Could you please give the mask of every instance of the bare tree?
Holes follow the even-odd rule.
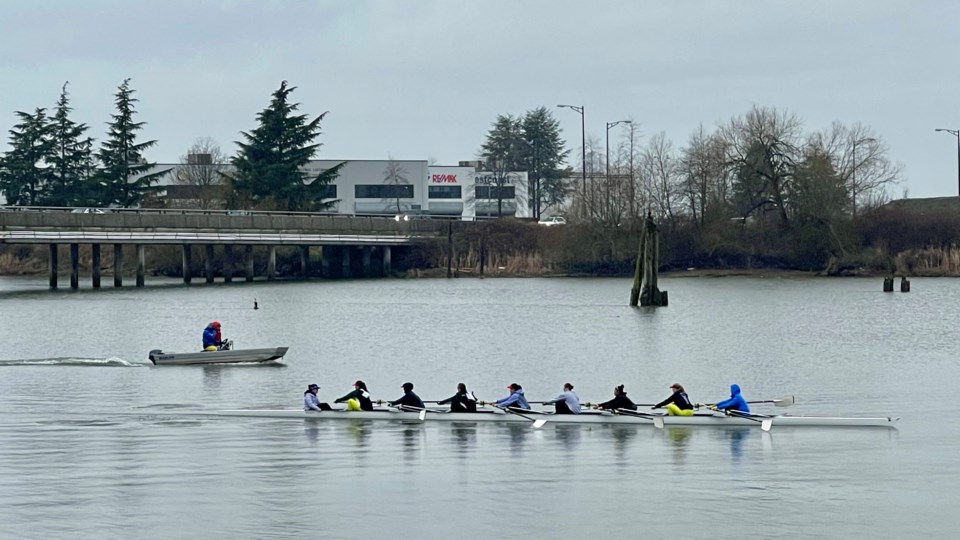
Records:
[[[682,190],[681,195],[696,225],[702,228],[708,220],[708,215],[714,214],[718,217],[726,218],[724,211],[729,202],[730,182],[729,169],[725,164],[727,148],[724,139],[716,133],[710,134],[700,125],[697,131],[692,134],[687,147],[682,150],[679,165],[682,182]]]
[[[211,208],[217,201],[221,201],[225,198],[224,189],[227,158],[214,139],[207,137],[202,137],[195,140],[185,156],[181,156],[180,165],[176,168],[175,177],[176,184],[184,186],[195,186],[194,198],[200,208]]]
[[[401,203],[401,199],[404,198],[402,186],[409,184],[408,171],[397,161],[388,155],[388,160],[384,174],[384,185],[392,186],[392,193],[388,201],[395,204],[396,212],[398,214],[402,213]]]
[[[650,188],[650,200],[656,206],[657,214],[661,219],[671,219],[674,215],[677,195],[680,189],[679,161],[674,154],[672,143],[666,137],[664,132],[660,132],[652,137],[642,153],[640,159],[640,169],[646,183]]]

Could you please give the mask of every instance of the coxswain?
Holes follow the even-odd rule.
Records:
[[[603,410],[626,409],[635,411],[637,407],[627,396],[624,385],[622,384],[614,388],[614,398],[608,401],[596,405],[595,408]]]
[[[495,406],[503,408],[510,407],[529,410],[530,406],[525,397],[522,387],[516,383],[511,383],[507,388],[511,393],[507,396],[496,401]]]
[[[349,411],[373,411],[373,405],[366,384],[361,380],[357,380],[354,384],[354,390],[346,395],[335,400],[335,403],[346,403],[346,409]]]
[[[333,409],[328,404],[319,402],[317,396],[319,388],[318,384],[310,384],[304,394],[304,411],[328,411]]]
[[[665,406],[670,416],[692,416],[694,412],[692,403],[690,402],[689,398],[684,389],[679,383],[675,383],[668,387],[672,390],[672,395],[666,399],[650,408],[655,409],[660,408]]]
[[[436,403],[442,405],[450,404],[450,412],[477,412],[477,398],[473,393],[468,391],[464,383],[458,383],[457,389],[457,393],[451,397]]]
[[[729,399],[722,401],[710,406],[710,410],[721,410],[726,411],[733,410],[749,414],[750,410],[746,400],[741,394],[741,390],[738,384],[731,384],[730,389],[731,395]]]
[[[420,409],[424,409],[425,407],[423,402],[419,396],[413,392],[414,384],[406,381],[401,387],[405,393],[399,399],[387,402],[392,406],[407,407]]]
[[[224,343],[221,334],[221,323],[218,321],[213,321],[207,325],[203,332],[202,336],[203,350],[206,351],[215,351],[220,349]]]
[[[573,390],[574,386],[570,383],[563,384],[563,392],[552,400],[543,402],[546,405],[555,405],[555,414],[581,414],[579,398]]]

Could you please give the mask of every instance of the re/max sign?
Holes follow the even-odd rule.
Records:
[[[457,174],[433,174],[432,177],[432,183],[457,183]]]

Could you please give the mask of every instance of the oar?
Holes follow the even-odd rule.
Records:
[[[664,423],[662,415],[657,415],[639,412],[628,409],[614,409],[614,413],[625,415],[638,417],[648,419],[652,419],[655,427],[659,429],[664,429]]]
[[[389,407],[396,409],[402,412],[408,412],[419,411],[418,419],[421,421],[424,421],[428,410],[424,408],[420,408],[406,405],[394,405],[386,401],[378,400],[375,402],[379,405],[380,404],[385,404]]]
[[[795,396],[790,395],[783,398],[769,400],[747,401],[748,404],[773,404],[777,407],[788,407],[795,404]],[[694,407],[710,407],[716,404],[698,404]]]
[[[538,429],[545,425],[547,421],[546,419],[535,419],[529,416],[520,413],[513,410],[509,407],[502,407],[497,405],[493,403],[489,403],[481,402],[482,404],[486,404],[505,412],[509,414],[513,414],[533,422],[533,428]]]
[[[773,421],[771,418],[760,419],[751,415],[738,410],[729,409],[723,411],[727,415],[750,420],[761,423],[761,429],[766,432],[770,431],[772,427]]]

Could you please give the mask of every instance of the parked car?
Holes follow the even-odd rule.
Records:
[[[550,217],[543,218],[538,222],[540,225],[549,226],[564,225],[567,223],[565,218],[561,216],[552,216]]]
[[[72,210],[71,209],[71,213],[96,214],[104,214],[108,212],[104,209],[92,207],[79,207]]]

